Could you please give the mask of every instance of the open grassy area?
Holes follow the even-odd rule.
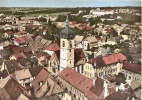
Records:
[[[28,17],[32,17],[37,16],[35,17],[42,15],[47,15],[53,17],[55,17],[59,15],[63,15],[71,12],[60,12],[58,13],[46,13],[40,14],[42,13],[38,14],[29,14],[25,15]]]

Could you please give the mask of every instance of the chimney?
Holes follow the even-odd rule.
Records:
[[[104,86],[103,84],[104,90],[104,97],[105,99],[108,95],[108,82],[106,81],[104,81]]]
[[[93,82],[93,86],[95,86],[96,77],[95,79],[94,77]]]
[[[116,93],[118,90],[118,86],[116,86]]]
[[[42,86],[42,82],[39,82],[39,85]]]
[[[96,68],[96,61],[94,61],[94,65]]]
[[[132,100],[135,100],[135,98],[132,98]]]
[[[120,90],[125,90],[125,86],[124,88],[125,84],[121,83],[120,86]]]

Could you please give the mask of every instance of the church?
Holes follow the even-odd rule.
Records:
[[[63,70],[64,68],[69,67],[75,70],[80,73],[83,73],[83,65],[85,64],[86,60],[86,54],[84,50],[82,49],[75,48],[74,44],[75,40],[74,41],[75,34],[74,36],[74,31],[69,28],[69,23],[68,16],[67,14],[66,21],[66,25],[64,29],[60,32],[60,50],[54,51],[54,52],[49,61],[49,65],[48,70],[56,74],[57,74]]]

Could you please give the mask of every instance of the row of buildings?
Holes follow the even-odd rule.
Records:
[[[129,61],[125,55],[120,52],[113,52],[109,47],[105,48],[105,45],[119,45],[120,42],[131,42],[131,38],[129,38],[130,33],[124,35],[120,33],[121,37],[118,40],[116,36],[111,36],[111,27],[106,25],[101,32],[105,35],[94,34],[96,35],[89,34],[85,36],[75,35],[74,31],[70,28],[70,24],[67,16],[65,24],[65,28],[60,32],[60,45],[56,40],[50,41],[42,38],[42,36],[33,37],[30,33],[29,35],[24,28],[19,28],[17,33],[13,33],[10,29],[6,29],[4,36],[6,39],[6,41],[0,43],[0,92],[0,99],[5,100],[41,100],[45,99],[54,100],[140,100],[141,96],[141,86],[140,82],[141,78],[141,68],[140,64],[134,63]],[[34,25],[31,27],[38,28],[46,28],[46,25]],[[103,25],[99,25],[99,27],[93,30],[99,32],[101,28],[103,29]],[[122,24],[124,33],[130,30],[128,26],[124,28]],[[138,29],[138,31],[133,32],[137,34],[141,30]],[[93,56],[89,57],[93,52]],[[120,29],[120,26],[115,29]]]

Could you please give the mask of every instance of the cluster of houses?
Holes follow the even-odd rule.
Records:
[[[139,35],[142,27],[131,26],[127,25],[114,25],[112,26],[108,25],[98,24],[98,27],[94,29],[87,24],[89,23],[79,24],[75,22],[69,22],[68,15],[66,21],[63,25],[65,28],[60,32],[60,44],[56,41],[46,40],[40,36],[33,38],[30,34],[26,32],[24,26],[18,28],[18,33],[14,33],[9,29],[13,29],[14,25],[4,25],[2,28],[6,30],[4,36],[7,40],[0,43],[0,99],[5,100],[41,100],[45,99],[54,100],[140,100],[141,96],[141,65],[128,61],[126,56],[120,52],[113,52],[109,47],[105,48],[104,45],[119,45],[119,43],[128,41],[131,42],[130,34]],[[90,30],[92,30],[97,33],[95,35],[89,34],[85,36],[75,35],[73,30],[71,30],[70,26],[86,27]],[[110,35],[113,27],[117,31],[120,38],[116,38],[114,35]],[[39,25],[36,25],[32,27],[42,28],[47,26],[40,23]],[[88,56],[93,54],[93,58]],[[60,22],[58,26],[62,25]],[[138,38],[140,41],[141,39],[139,36]]]

